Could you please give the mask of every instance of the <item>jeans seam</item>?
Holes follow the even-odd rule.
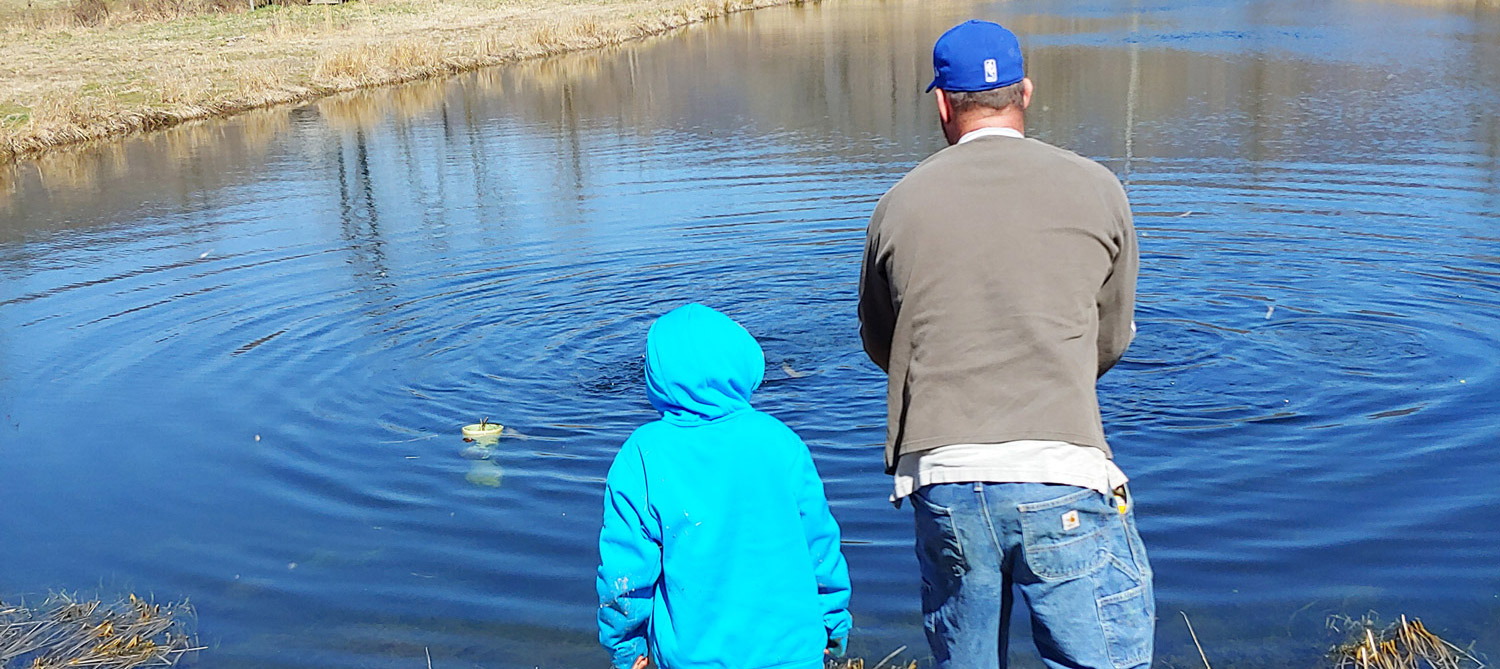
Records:
[[[1107,564],[1112,564],[1131,578],[1137,581],[1144,581],[1144,575],[1137,565],[1128,564],[1119,556],[1110,551],[1106,551],[1107,555]]]
[[[987,502],[987,497],[982,486],[975,486],[975,494],[978,499],[985,525],[989,533],[995,553],[1001,557],[1000,561],[1003,565],[1003,558],[1004,552],[999,540]]]
[[[1070,538],[1066,540],[1048,544],[1044,546],[1038,547],[1038,551],[1059,551],[1070,550],[1074,547],[1086,541],[1097,540],[1104,536],[1106,530],[1102,527],[1093,531]]]
[[[950,508],[945,514],[949,520],[949,524],[952,529],[953,541],[958,553],[958,566],[963,572],[959,575],[960,581],[963,575],[972,569],[968,559],[967,551],[965,549],[957,519],[954,516]]]
[[[1096,598],[1096,602],[1101,606],[1123,602],[1143,594],[1145,589],[1145,584],[1142,582],[1135,586],[1124,591],[1110,595]]]
[[[948,507],[937,504],[931,501],[922,491],[931,486],[923,486],[913,491],[912,496],[933,509],[937,509],[941,511],[943,515],[947,515],[951,517],[952,513],[952,507]],[[938,485],[947,485],[945,484],[935,484]]]
[[[1086,499],[1091,495],[1100,495],[1097,491],[1085,488],[1054,499],[1039,502],[1018,504],[1018,510],[1023,513],[1049,509],[1069,505],[1079,500]]]
[[[1113,656],[1111,640],[1112,634],[1112,627],[1105,622],[1102,608],[1096,595],[1093,599],[1094,606],[1092,607],[1095,614],[1095,620],[1100,631],[1100,637],[1104,644],[1105,657],[1118,668],[1118,663]],[[1096,593],[1099,586],[1096,577],[1097,570],[1088,575],[1088,583]]]
[[[1132,539],[1129,523],[1127,522],[1128,512],[1119,514],[1120,522],[1124,541],[1131,556],[1131,561],[1137,572],[1144,576],[1145,570],[1136,549],[1135,543]]]
[[[1134,532],[1128,520],[1133,518],[1133,507],[1129,512],[1121,515],[1121,521],[1124,534],[1125,542],[1131,555],[1132,561],[1136,571],[1143,580],[1150,580],[1153,575],[1146,557],[1140,553],[1144,550],[1144,545],[1139,540],[1138,530]]]

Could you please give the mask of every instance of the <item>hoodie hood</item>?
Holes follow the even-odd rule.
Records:
[[[648,398],[667,422],[679,425],[700,424],[751,408],[750,399],[763,380],[764,354],[757,342],[744,328],[727,316],[706,306],[694,303],[673,310],[657,319],[648,332],[645,372]]]

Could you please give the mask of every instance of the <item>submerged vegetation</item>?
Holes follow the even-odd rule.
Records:
[[[1485,669],[1485,663],[1472,647],[1464,648],[1442,638],[1428,630],[1419,619],[1400,616],[1398,623],[1383,624],[1371,613],[1360,618],[1338,615],[1330,616],[1326,628],[1343,639],[1330,649],[1323,664],[1334,669]],[[1209,657],[1214,653],[1204,650],[1187,615],[1183,612],[1182,616],[1197,655],[1192,665],[1200,661],[1203,669],[1214,669]]]
[[[64,667],[93,667],[107,669],[131,669],[137,667],[172,666],[185,654],[202,649],[186,629],[194,613],[186,602],[163,605],[132,596],[109,604],[101,600],[85,600],[59,594],[50,597],[36,607],[0,603],[0,669],[50,669]]]
[[[825,663],[825,669],[868,669],[863,659],[847,659],[831,660]],[[906,648],[902,647],[884,659],[868,668],[869,669],[917,669],[917,661],[912,661],[905,665],[889,663],[891,659]]]
[[[1332,653],[1336,669],[1483,669],[1484,663],[1470,650],[1462,648],[1433,634],[1417,619],[1409,620],[1403,615],[1397,623],[1382,625],[1372,618],[1354,619],[1343,617],[1330,619],[1330,629],[1348,634],[1350,639],[1334,648]]]
[[[35,606],[0,604],[0,669],[59,669],[63,667],[89,667],[116,669],[173,666],[187,654],[202,650],[189,628],[195,614],[187,602],[158,604],[131,595],[115,602],[55,594]],[[1485,669],[1486,665],[1470,648],[1463,648],[1430,632],[1420,620],[1401,616],[1397,623],[1383,624],[1370,614],[1360,619],[1340,615],[1329,619],[1328,628],[1348,639],[1331,649],[1328,665],[1334,669]],[[872,665],[859,658],[828,660],[825,669],[916,669],[919,663],[894,659],[908,649],[903,645]],[[1208,656],[1198,647],[1205,669],[1212,669]]]
[[[363,0],[336,5],[309,6],[293,0],[0,0],[0,57],[7,84],[0,92],[0,163],[52,147],[286,103],[301,102],[347,90],[412,81],[523,59],[624,42],[742,10],[787,3],[795,0],[599,0]]]

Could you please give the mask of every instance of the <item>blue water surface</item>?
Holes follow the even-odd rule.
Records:
[[[593,579],[603,476],[620,441],[652,415],[641,380],[645,330],[657,314],[695,300],[732,314],[762,341],[769,363],[758,405],[795,427],[811,445],[845,536],[854,583],[854,654],[925,660],[908,510],[893,510],[879,457],[884,428],[883,377],[860,353],[853,304],[865,223],[877,197],[943,143],[925,88],[931,40],[970,15],[1001,20],[1022,34],[1037,92],[1027,133],[1103,162],[1128,184],[1142,249],[1137,342],[1100,388],[1108,434],[1139,500],[1139,522],[1157,572],[1159,666],[1200,666],[1181,614],[1188,614],[1215,667],[1324,666],[1330,615],[1418,616],[1443,636],[1500,657],[1500,373],[1500,12],[1371,2],[952,2],[832,0],[735,16],[641,43],[198,124],[45,157],[0,172],[0,600],[59,591],[191,600],[210,667],[420,667],[581,667],[606,661],[593,639]],[[486,417],[507,427],[493,453],[467,452],[458,427]],[[1016,666],[1039,666],[1020,642]]]

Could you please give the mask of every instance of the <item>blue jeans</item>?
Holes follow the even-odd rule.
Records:
[[[1073,486],[1026,483],[951,483],[925,486],[912,495],[926,635],[939,669],[999,668],[1007,665],[1009,619],[1016,587],[1030,608],[1033,638],[1045,664],[1052,669],[1122,669],[1149,666],[1152,660],[1155,610],[1150,566],[1134,523],[1132,504],[1122,514],[1112,496]]]

